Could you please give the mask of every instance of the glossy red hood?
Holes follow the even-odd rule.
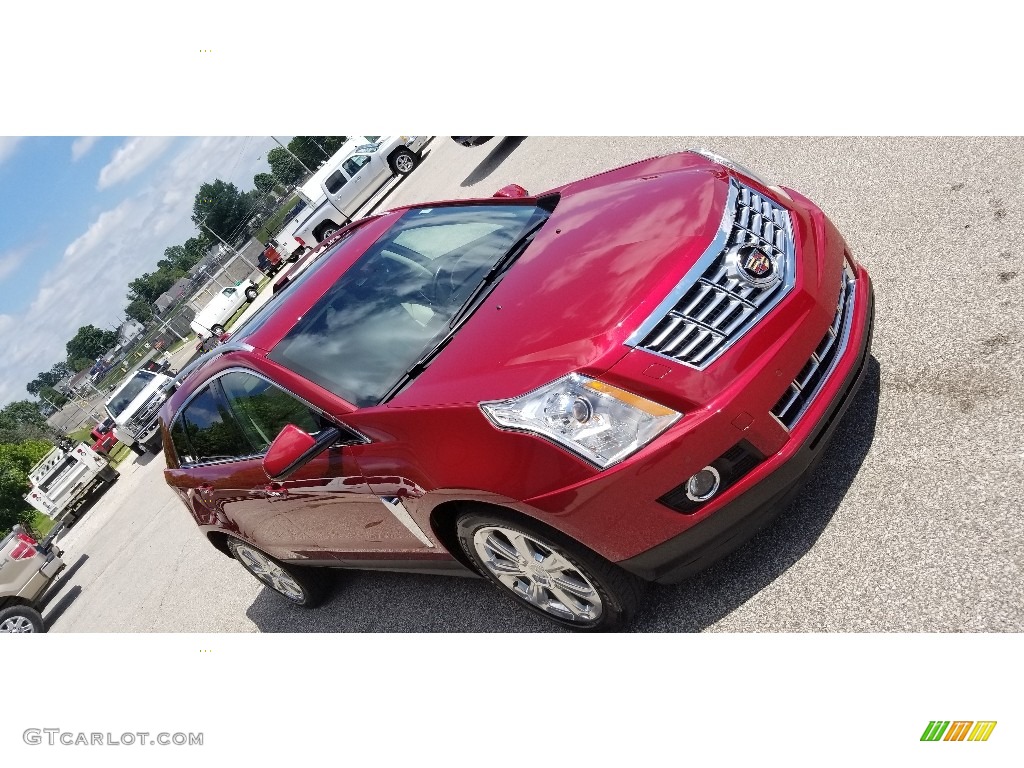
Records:
[[[483,304],[419,378],[389,403],[393,407],[481,401],[520,395],[575,370],[597,376],[630,351],[623,343],[674,287],[710,243],[720,224],[728,193],[728,179],[721,169],[694,155],[675,155],[644,161],[559,188],[560,199],[549,221]]]

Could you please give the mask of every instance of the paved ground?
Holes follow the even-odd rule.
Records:
[[[1024,468],[1024,345],[1018,330],[1024,303],[1024,218],[1013,213],[1015,201],[1024,200],[1024,139],[549,138],[499,139],[469,150],[441,137],[432,142],[425,163],[387,195],[382,207],[423,200],[487,195],[513,181],[536,191],[645,157],[697,145],[710,147],[812,197],[830,214],[875,279],[877,302],[874,353],[867,380],[806,490],[780,520],[739,551],[685,585],[651,588],[636,631],[1024,631],[1024,514],[1021,509]],[[162,456],[122,464],[122,480],[63,541],[71,572],[61,580],[45,612],[56,631],[533,631],[553,628],[503,599],[479,579],[340,572],[331,602],[314,613],[291,608],[206,544],[161,476]]]

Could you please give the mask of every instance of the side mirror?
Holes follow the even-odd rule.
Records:
[[[293,424],[288,424],[281,431],[271,444],[262,462],[263,469],[269,478],[276,481],[283,480],[337,441],[342,432],[336,427],[326,427],[314,437]]]
[[[528,197],[529,195],[528,190],[517,184],[510,184],[500,189],[494,193],[493,197],[498,198],[517,198]]]

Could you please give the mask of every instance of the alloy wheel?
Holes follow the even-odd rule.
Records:
[[[30,620],[26,616],[11,616],[0,622],[0,633],[30,633],[34,632],[34,628]]]
[[[249,572],[259,580],[293,602],[301,603],[305,597],[305,593],[302,587],[291,575],[261,552],[244,544],[234,545],[233,550],[236,557]]]
[[[398,171],[403,174],[412,171],[414,164],[414,160],[410,155],[402,153],[395,158],[395,164]]]
[[[601,597],[591,580],[576,566],[550,545],[519,531],[499,526],[489,526],[478,529],[473,536],[473,544],[480,561],[495,578],[520,599],[555,617],[572,622],[589,623],[597,621],[603,613],[603,605]]]

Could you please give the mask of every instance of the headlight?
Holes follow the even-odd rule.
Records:
[[[500,428],[537,434],[563,446],[601,468],[605,468],[622,460],[652,441],[680,418],[680,413],[638,396],[579,374],[570,375],[524,395],[506,400],[480,403],[480,407],[488,418]]]

